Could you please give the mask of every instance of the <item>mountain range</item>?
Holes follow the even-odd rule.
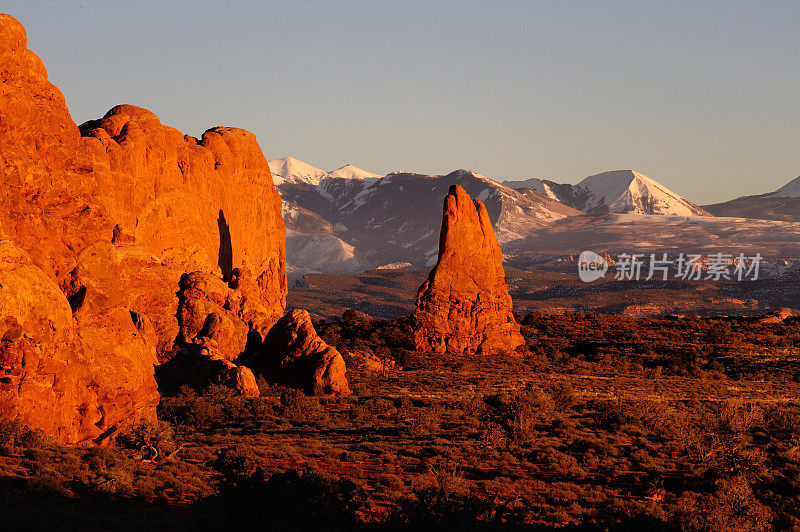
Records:
[[[571,254],[584,249],[654,251],[684,247],[709,248],[715,245],[759,249],[782,256],[800,248],[800,227],[782,222],[800,222],[800,177],[771,193],[740,198],[715,205],[698,206],[650,177],[633,170],[618,170],[592,175],[573,185],[538,179],[497,181],[463,168],[441,176],[398,171],[382,176],[349,164],[329,172],[292,157],[268,161],[274,181],[283,201],[283,216],[287,232],[287,260],[290,280],[312,272],[347,274],[375,268],[428,268],[436,262],[442,199],[451,185],[460,184],[471,196],[484,202],[503,251],[508,255]]]

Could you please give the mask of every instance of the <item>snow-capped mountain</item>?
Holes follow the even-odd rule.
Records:
[[[368,180],[382,177],[381,175],[372,173],[350,164],[345,165],[331,172],[327,172],[293,157],[285,157],[285,158],[269,160],[268,164],[272,175],[274,184],[278,186],[285,183],[300,184],[315,186],[319,185],[325,180],[331,178],[339,178],[355,180]]]
[[[785,185],[774,192],[764,195],[770,197],[775,197],[796,198],[800,197],[800,177],[797,177]]]
[[[502,244],[523,238],[532,231],[562,218],[582,214],[557,200],[529,189],[515,190],[489,178],[466,170],[461,170],[442,176],[396,172],[383,177],[350,165],[328,173],[293,158],[269,161],[277,176],[276,185],[284,200],[284,220],[287,230],[287,260],[295,277],[307,272],[346,273],[394,263],[408,263],[417,267],[429,267],[437,257],[443,198],[452,184],[461,184],[472,197],[485,203],[494,225],[498,241]]]
[[[577,203],[575,207],[588,213],[601,212],[642,214],[655,215],[706,216],[710,214],[652,179],[633,170],[618,170],[589,176],[575,186]]]
[[[299,183],[317,186],[324,178],[329,176],[328,172],[303,162],[293,157],[286,157],[281,159],[276,159],[268,161],[274,184],[278,186],[284,183]]]
[[[420,267],[430,267],[437,258],[441,218],[442,200],[452,184],[460,184],[474,198],[485,203],[494,227],[497,239],[502,244],[522,238],[532,230],[545,226],[559,219],[581,213],[550,198],[532,191],[523,192],[512,189],[474,172],[459,170],[443,176],[436,176],[402,173],[391,174],[381,180],[342,208],[342,218],[348,227],[357,225],[361,228],[358,237],[366,255],[380,262],[409,262]]]
[[[348,164],[328,173],[332,177],[351,179],[365,179],[378,178],[382,177],[381,175],[372,173],[350,164]]]
[[[330,173],[292,157],[268,161],[275,185],[283,198],[283,217],[286,228],[286,237],[288,272],[290,278],[296,278],[311,272],[322,272],[340,274],[362,271],[370,267],[355,257],[354,247],[339,236],[343,231],[335,222],[339,207],[372,183],[381,176],[348,164]]]
[[[702,206],[709,212],[716,216],[729,216],[758,219],[789,221],[800,221],[800,177],[794,179],[774,192],[758,195],[746,196],[720,203]]]
[[[518,189],[526,188],[542,194],[548,197],[569,205],[575,202],[575,190],[573,185],[569,184],[562,184],[551,181],[537,178],[532,178],[527,180],[515,181],[504,181],[503,184],[511,188]]]
[[[517,191],[479,174],[464,169],[442,176],[425,175],[397,172],[374,181],[353,196],[332,215],[340,237],[356,247],[356,256],[363,261],[377,266],[389,263],[407,262],[419,267],[429,267],[437,258],[442,202],[452,184],[460,184],[474,198],[484,202],[492,220],[498,240],[501,244],[522,238],[533,230],[547,225],[556,220],[582,213],[532,190]]]
[[[528,188],[539,192],[589,214],[616,213],[625,213],[655,215],[707,216],[709,213],[656,181],[638,172],[631,170],[617,170],[589,176],[576,185],[560,184],[536,178],[522,181],[508,181],[504,183],[516,189]]]

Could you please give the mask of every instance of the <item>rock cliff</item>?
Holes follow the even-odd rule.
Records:
[[[115,106],[102,118],[77,126],[71,119],[62,93],[48,81],[44,63],[28,49],[25,30],[15,18],[0,13],[0,237],[3,251],[0,257],[0,404],[3,412],[70,443],[106,442],[137,417],[154,418],[157,399],[153,365],[176,354],[185,326],[178,319],[180,281],[186,272],[201,271],[238,295],[246,291],[249,297],[229,297],[227,311],[241,322],[236,341],[223,352],[205,353],[219,378],[253,394],[253,376],[226,363],[253,332],[262,340],[271,326],[283,315],[286,295],[285,240],[280,198],[274,187],[267,162],[253,134],[237,128],[214,127],[196,139],[162,124],[152,112],[130,105]],[[218,337],[216,330],[200,338]]]

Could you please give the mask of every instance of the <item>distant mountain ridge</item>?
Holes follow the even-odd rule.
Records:
[[[589,214],[601,214],[605,213],[692,216],[709,216],[708,212],[687,200],[651,178],[633,170],[617,170],[589,176],[576,185],[560,184],[548,180],[532,179],[521,181],[504,181],[505,184],[514,188],[528,188],[544,194],[565,204]]]
[[[774,192],[765,195],[771,197],[775,197],[800,198],[800,177],[797,177],[785,185]]]
[[[790,226],[776,224],[755,224],[749,232],[747,217],[800,222],[800,190],[800,177],[772,193],[704,207],[698,206],[651,178],[633,170],[618,170],[589,176],[573,186],[539,178],[500,182],[468,170],[457,170],[444,175],[429,175],[397,171],[383,177],[349,164],[330,173],[291,157],[269,161],[277,188],[284,201],[283,214],[287,232],[287,261],[290,279],[312,272],[347,274],[399,263],[415,268],[428,268],[436,261],[442,200],[451,185],[460,184],[472,197],[486,204],[498,241],[506,253],[535,253],[539,250],[551,254],[562,248],[565,253],[574,253],[594,245],[620,245],[629,239],[633,247],[651,247],[656,250],[667,243],[671,228],[679,228],[706,245],[714,241],[713,234],[721,238],[726,224],[735,224],[738,239],[746,242],[748,234],[764,236],[768,231],[780,231]],[[714,216],[722,216],[741,220],[714,221]],[[631,227],[641,227],[643,232],[631,233]],[[580,235],[596,235],[584,239]],[[690,239],[681,241],[688,246]]]
[[[349,164],[330,173],[291,157],[269,161],[276,185],[283,198],[290,275],[296,277],[307,272],[349,273],[393,263],[408,263],[420,267],[429,267],[436,260],[442,200],[452,184],[461,184],[471,196],[484,202],[494,225],[498,241],[502,243],[523,238],[531,231],[568,216],[576,216],[583,213],[552,198],[531,190],[518,191],[479,174],[466,170],[461,170],[438,176],[396,172],[382,177]]]
[[[758,219],[789,221],[800,221],[800,176],[773,192],[759,195],[745,196],[724,202],[704,206],[704,208],[715,216],[723,216]]]

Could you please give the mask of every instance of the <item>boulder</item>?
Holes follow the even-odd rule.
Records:
[[[171,394],[176,393],[184,384],[196,390],[201,391],[211,385],[221,385],[229,388],[238,395],[249,397],[257,397],[260,393],[253,372],[247,367],[239,366],[227,359],[210,343],[205,342],[182,347],[168,362],[158,367],[157,371],[160,388],[162,392]]]
[[[380,371],[397,370],[397,362],[387,357],[380,357],[373,353],[359,349],[357,349],[348,355],[348,360],[371,371]]]
[[[250,346],[258,345],[263,341],[274,322],[272,311],[264,302],[258,282],[246,268],[237,268],[232,271],[230,280],[226,282],[213,274],[206,272],[193,272],[182,276],[180,280],[179,305],[177,317],[180,328],[179,343],[195,343],[200,338],[213,336],[222,355],[229,360],[236,360]]]
[[[343,357],[335,348],[328,345],[317,335],[308,312],[304,310],[292,310],[277,322],[269,332],[261,347],[254,352],[243,355],[242,362],[253,370],[256,375],[261,375],[269,382],[299,388],[309,395],[331,395],[344,396],[352,394],[346,376],[346,367]]]
[[[502,351],[511,351],[525,343],[512,312],[512,301],[506,286],[501,251],[495,236],[487,210],[481,201],[471,199],[460,185],[452,185],[445,199],[437,263],[418,292],[417,306],[413,316],[413,332],[416,349],[429,352],[463,354],[473,353],[490,354]]]
[[[349,354],[349,360],[359,366],[361,366],[370,371],[381,371],[383,372],[397,369],[397,363],[390,358],[378,356],[368,351],[362,350],[355,350]]]

